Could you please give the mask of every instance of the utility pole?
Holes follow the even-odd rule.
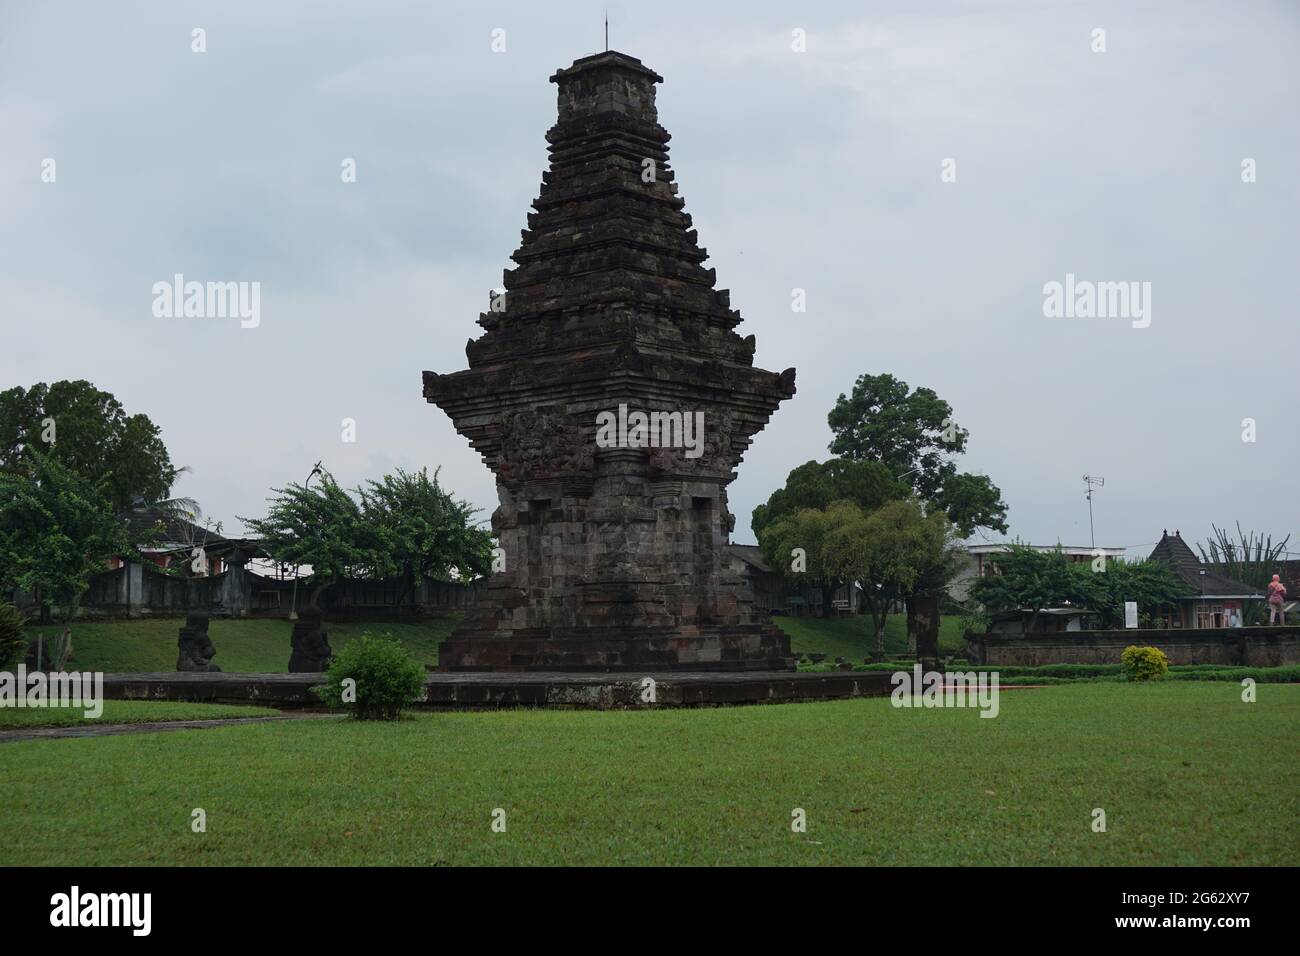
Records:
[[[1092,497],[1094,488],[1099,488],[1104,486],[1104,478],[1085,475],[1082,480],[1084,481],[1087,488],[1087,499],[1089,508],[1090,536],[1091,546],[1095,551],[1095,535],[1093,523],[1093,518]]]
[[[298,570],[300,565],[295,564],[295,574],[291,602],[291,611],[289,617],[290,621],[296,621],[298,617],[296,609],[296,598],[298,586]],[[321,461],[318,460],[312,469],[304,483],[304,490],[309,486],[311,478],[321,473]]]

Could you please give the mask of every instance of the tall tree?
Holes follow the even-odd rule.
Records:
[[[1071,564],[1071,571],[1077,577],[1076,591],[1084,604],[1098,615],[1102,628],[1123,626],[1125,602],[1136,602],[1140,616],[1146,616],[1158,608],[1176,603],[1179,598],[1192,593],[1192,589],[1180,578],[1169,564],[1161,561],[1127,561],[1120,559],[1107,562],[1103,571],[1094,571],[1091,562]]]
[[[388,559],[380,551],[382,543],[374,523],[367,521],[356,498],[336,482],[328,472],[323,472],[315,487],[297,483],[273,490],[266,517],[258,519],[239,518],[258,539],[264,551],[276,562],[287,565],[311,567],[312,604],[327,587],[346,577],[378,573]]]
[[[823,510],[814,508],[800,508],[769,523],[757,537],[768,565],[777,570],[792,584],[818,587],[823,594],[822,615],[829,617],[833,612],[833,597],[835,589],[846,580],[828,567],[825,561],[825,540],[834,529],[844,522],[860,520],[862,511],[855,503],[839,500]]]
[[[838,522],[825,538],[823,559],[829,573],[862,583],[865,603],[873,621],[876,657],[883,657],[885,624],[890,610],[896,602],[943,587],[954,569],[953,547],[955,540],[952,527],[946,516],[938,510],[928,514],[920,501],[913,499],[889,502],[869,514],[860,511]]]
[[[475,509],[452,495],[424,470],[413,474],[400,470],[349,492],[326,471],[314,487],[295,483],[275,491],[265,518],[241,518],[272,559],[285,565],[310,565],[314,602],[325,589],[344,577],[382,577],[399,574],[405,582],[403,601],[417,582],[426,577],[448,579],[455,573],[465,580],[487,573],[491,563],[491,536],[474,522]]]
[[[28,449],[22,467],[12,472],[0,472],[0,590],[22,589],[35,595],[41,607],[42,617],[48,619],[50,608],[57,608],[64,623],[70,622],[94,574],[104,570],[109,558],[134,552],[123,523],[112,513],[107,475],[91,482],[56,458]]]
[[[1008,546],[1007,553],[996,556],[996,572],[978,578],[970,588],[971,597],[991,610],[1028,612],[1028,616],[1021,614],[1022,632],[1034,631],[1043,610],[1066,603],[1085,605],[1088,593],[1085,580],[1072,570],[1070,563],[1060,548],[1044,552],[1017,543]]]
[[[473,517],[479,511],[466,502],[458,500],[439,485],[437,469],[431,479],[426,468],[411,474],[399,468],[395,475],[387,475],[379,482],[371,480],[361,492],[362,514],[378,536],[382,573],[400,574],[405,585],[397,603],[399,607],[417,584],[427,578],[449,580],[454,573],[465,581],[486,574],[490,571],[492,540],[490,532],[478,526]]]
[[[177,475],[157,427],[145,414],[128,415],[115,397],[83,380],[39,383],[28,389],[16,387],[0,393],[0,472],[16,473],[30,466],[24,451],[30,448],[57,461],[92,483],[106,478],[105,487],[113,512],[121,513],[138,500],[153,501],[166,498]]]
[[[801,509],[825,510],[835,501],[851,501],[865,511],[872,511],[888,501],[906,497],[908,492],[906,484],[893,480],[887,467],[877,462],[836,458],[823,462],[809,461],[790,472],[783,487],[773,492],[767,503],[757,506],[753,512],[751,526],[756,535],[774,521]]]
[[[858,376],[850,395],[840,394],[827,419],[834,436],[829,448],[833,453],[853,461],[876,462],[884,466],[895,480],[905,481],[922,501],[942,507],[965,537],[981,526],[1005,533],[1007,508],[997,487],[987,477],[959,473],[950,456],[964,453],[969,432],[954,421],[951,406],[929,388],[909,389],[907,383],[889,374]]]

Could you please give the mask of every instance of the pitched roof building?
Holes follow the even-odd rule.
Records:
[[[1192,593],[1180,601],[1178,611],[1168,622],[1170,626],[1199,628],[1230,626],[1233,610],[1240,612],[1242,600],[1265,598],[1264,594],[1252,586],[1217,573],[1201,561],[1177,530],[1171,537],[1166,530],[1149,556],[1149,560],[1158,560],[1171,565],[1178,576],[1192,589]]]

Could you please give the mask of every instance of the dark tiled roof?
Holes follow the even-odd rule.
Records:
[[[1172,565],[1179,577],[1192,588],[1193,593],[1188,597],[1241,597],[1261,594],[1258,589],[1220,574],[1205,566],[1177,532],[1171,536],[1166,531],[1149,556],[1149,560],[1159,560]]]
[[[219,541],[221,536],[165,509],[146,507],[131,510],[126,515],[128,533],[135,544],[150,547]]]
[[[731,554],[760,571],[771,573],[772,569],[766,564],[760,548],[755,545],[729,544],[725,549]]]

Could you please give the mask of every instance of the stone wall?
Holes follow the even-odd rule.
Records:
[[[118,568],[95,575],[76,615],[83,619],[104,619],[182,616],[191,611],[214,617],[288,617],[293,603],[293,581],[264,577],[234,562],[222,574],[188,579],[163,574],[137,562],[129,562]],[[317,601],[329,618],[352,617],[379,620],[396,616],[403,583],[395,579],[370,580],[344,579],[322,593]],[[477,601],[480,585],[428,580],[417,585],[402,601],[401,613],[436,616],[465,611]],[[17,605],[32,619],[39,613],[30,596],[20,592],[15,595]],[[309,603],[314,589],[308,582],[299,582],[297,601],[299,609]]]
[[[1300,626],[1246,628],[1098,630],[1023,635],[966,633],[969,659],[977,663],[1031,666],[1049,664],[1119,663],[1123,650],[1130,645],[1157,647],[1165,653],[1171,664],[1207,664],[1265,666],[1293,665],[1300,663]]]

